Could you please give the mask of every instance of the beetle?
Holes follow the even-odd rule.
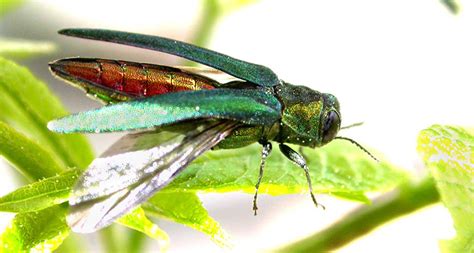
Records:
[[[339,102],[333,95],[316,91],[304,86],[296,86],[279,79],[272,70],[264,66],[242,61],[220,53],[186,43],[162,37],[101,29],[63,29],[60,34],[75,37],[122,44],[171,54],[214,68],[208,72],[219,73],[223,72],[236,80],[222,83],[208,77],[200,71],[152,64],[93,58],[65,58],[50,63],[50,69],[54,75],[84,90],[90,95],[107,105],[101,108],[71,115],[48,122],[48,129],[62,133],[82,132],[89,133],[135,130],[141,131],[128,134],[114,144],[100,157],[94,160],[77,182],[72,192],[69,202],[71,208],[66,220],[73,231],[85,233],[92,232],[111,224],[114,220],[131,210],[171,182],[194,159],[210,149],[222,149],[239,148],[257,142],[262,145],[261,160],[253,203],[253,209],[256,215],[258,189],[262,178],[266,159],[272,150],[271,141],[277,142],[281,153],[304,170],[313,203],[319,205],[314,196],[308,167],[303,156],[286,144],[294,144],[313,148],[322,146],[336,139],[348,140],[366,152],[364,148],[349,138],[336,136],[341,127],[341,118]],[[163,138],[163,131],[174,133],[171,137]]]

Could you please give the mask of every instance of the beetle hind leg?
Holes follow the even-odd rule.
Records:
[[[254,215],[257,215],[257,209],[258,211],[257,202],[258,190],[263,176],[263,172],[266,160],[272,150],[272,146],[270,142],[266,141],[261,141],[260,143],[262,146],[262,150],[261,161],[259,169],[259,175],[258,180],[255,186],[256,189],[255,194],[253,200],[253,207]]]
[[[288,146],[282,143],[280,143],[279,147],[281,152],[291,161],[297,165],[304,170],[307,181],[310,194],[313,202],[316,206],[317,207],[321,207],[324,211],[325,207],[325,206],[321,204],[318,203],[315,197],[313,192],[311,178],[310,179],[309,169],[305,160],[303,156]]]

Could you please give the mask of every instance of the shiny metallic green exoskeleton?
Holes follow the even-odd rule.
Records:
[[[141,132],[128,134],[114,144],[100,157],[95,160],[78,180],[69,200],[71,209],[66,220],[73,231],[84,233],[92,232],[109,225],[116,219],[131,210],[171,182],[186,166],[203,153],[211,149],[226,148],[238,148],[257,142],[262,145],[261,161],[252,210],[257,211],[257,193],[263,174],[266,160],[272,149],[272,141],[278,143],[281,153],[298,166],[304,170],[313,202],[318,205],[313,194],[309,169],[303,156],[285,144],[292,144],[314,148],[322,146],[337,138],[344,139],[336,136],[340,128],[341,119],[339,103],[333,95],[316,91],[304,86],[297,86],[281,81],[272,70],[264,66],[243,61],[223,54],[182,42],[162,37],[98,29],[66,29],[59,32],[69,36],[110,42],[154,50],[178,56],[206,65],[236,78],[228,83],[219,83],[198,72],[193,73],[183,68],[92,58],[69,58],[56,61],[49,65],[55,75],[84,90],[108,105],[98,109],[79,113],[49,122],[48,128],[54,131],[64,133],[80,132],[95,133],[134,130],[142,130]],[[170,131],[172,135],[163,139],[160,133]]]
[[[331,141],[337,134],[340,128],[340,108],[336,97],[330,94],[325,93],[321,93],[304,86],[296,86],[283,82],[279,85],[271,88],[275,95],[282,104],[281,118],[270,126],[258,125],[248,125],[242,126],[233,131],[233,133],[217,145],[216,148],[236,148],[245,146],[256,142],[269,141],[274,141],[280,143],[286,143],[312,147],[319,147],[324,145]]]

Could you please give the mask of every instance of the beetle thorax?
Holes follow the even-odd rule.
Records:
[[[313,90],[304,86],[296,86],[286,83],[284,83],[276,88],[276,93],[283,105],[283,108],[278,135],[274,139],[277,141],[284,143],[288,143],[311,147],[322,146],[322,129],[324,118],[328,109],[325,100],[325,94]]]

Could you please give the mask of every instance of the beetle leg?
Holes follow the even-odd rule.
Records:
[[[263,176],[263,172],[266,160],[266,159],[271,152],[272,150],[272,146],[270,142],[266,141],[261,141],[260,143],[262,146],[262,150],[261,161],[259,171],[259,175],[258,180],[255,186],[256,190],[253,201],[253,205],[254,215],[257,215],[257,209],[258,211],[257,202],[257,198],[259,186],[261,182],[261,180]]]
[[[317,208],[319,206],[325,209],[325,207],[317,202],[317,201],[313,193],[311,180],[309,172],[309,169],[303,156],[288,146],[282,143],[280,143],[279,147],[282,153],[291,161],[300,167],[304,170],[308,185],[310,193],[312,199]]]

